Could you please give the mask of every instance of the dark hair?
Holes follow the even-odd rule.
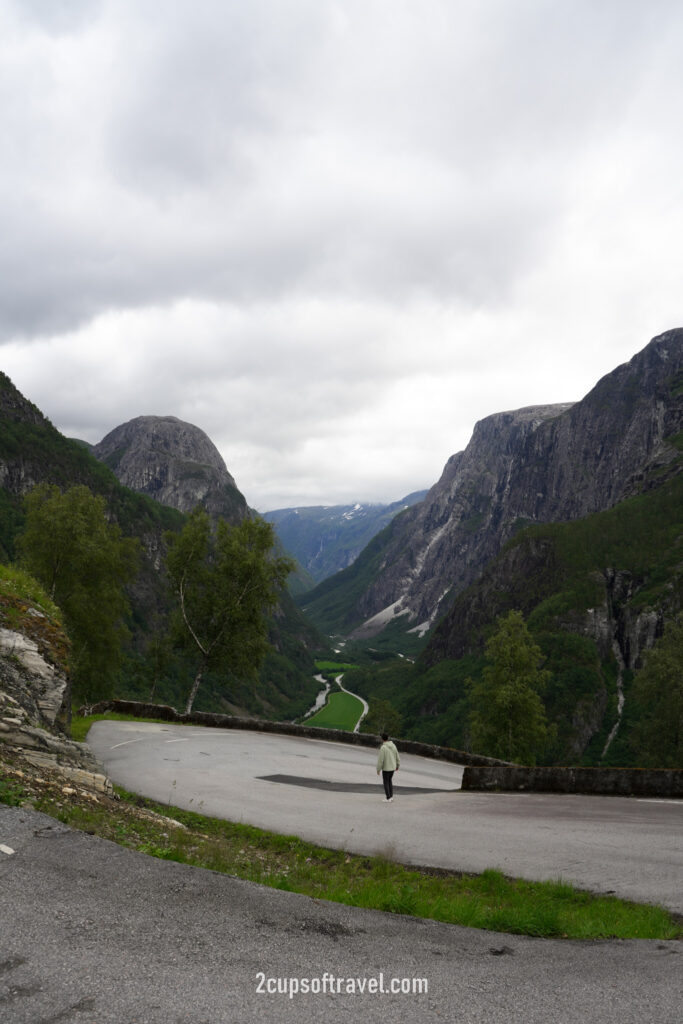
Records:
[[[388,741],[389,737],[388,733],[385,732],[381,734],[381,737],[383,741]]]

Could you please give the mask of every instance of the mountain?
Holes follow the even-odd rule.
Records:
[[[388,627],[424,633],[445,613],[457,595],[474,582],[510,538],[529,524],[575,520],[606,509],[679,471],[676,438],[683,426],[683,330],[672,330],[656,338],[634,358],[603,378],[583,400],[570,405],[542,406],[495,414],[477,423],[467,449],[450,457],[441,478],[422,502],[400,514],[369,545],[350,568],[321,584],[303,599],[302,607],[321,628],[369,639]]]
[[[187,514],[200,503],[214,520],[222,518],[234,524],[253,514],[217,448],[199,427],[173,417],[139,416],[115,428],[92,449],[95,456],[110,467],[122,484],[165,505]],[[292,716],[299,712],[298,702],[313,700],[316,694],[315,667],[311,651],[326,649],[326,643],[297,607],[289,593],[285,590],[280,596],[268,630],[271,647],[261,671],[261,691],[256,704],[248,686],[232,684],[230,698],[224,697],[220,678],[208,683],[212,708],[232,713],[246,708],[269,717],[276,715]],[[207,700],[206,692],[200,700]]]
[[[637,682],[645,653],[657,645],[683,606],[683,331],[677,329],[654,339],[642,352],[607,376],[581,401],[569,407],[522,410],[490,417],[478,424],[470,447],[450,460],[442,478],[420,506],[401,515],[368,546],[351,569],[323,583],[304,603],[315,604],[317,616],[353,628],[372,589],[401,570],[401,545],[425,554],[437,579],[427,580],[420,595],[420,563],[405,587],[406,605],[370,643],[379,649],[393,628],[395,643],[404,644],[413,600],[413,621],[430,612],[429,594],[448,593],[440,608],[445,609],[414,665],[396,660],[349,672],[345,684],[370,701],[388,700],[402,719],[403,737],[470,750],[471,681],[482,679],[485,645],[499,618],[514,608],[522,612],[550,677],[543,697],[552,739],[539,758],[543,764],[640,765],[660,766],[672,753],[644,746],[641,724],[653,714]],[[672,692],[668,712],[673,723],[681,718]]]
[[[402,736],[469,750],[470,679],[481,678],[484,646],[498,618],[513,609],[521,610],[551,676],[543,700],[554,735],[542,763],[640,766],[632,739],[649,708],[641,705],[634,686],[644,653],[655,645],[683,605],[683,436],[677,436],[678,457],[667,465],[666,477],[646,480],[643,491],[601,512],[570,522],[529,526],[517,533],[472,585],[461,592],[434,631],[415,665],[394,662],[347,678],[346,685],[370,700],[389,700],[403,719]],[[657,752],[649,751],[648,760],[656,767]],[[671,713],[673,722],[681,713],[673,703]]]
[[[0,373],[0,561],[11,561],[15,555],[14,541],[23,524],[23,495],[42,482],[55,484],[63,489],[80,483],[105,499],[110,513],[125,535],[139,538],[142,545],[141,571],[130,592],[136,629],[141,636],[150,628],[150,623],[162,612],[167,600],[158,572],[164,531],[180,528],[182,517],[176,512],[122,486],[111,471],[95,459],[81,443],[65,438],[32,402],[24,397],[5,374]]]
[[[198,427],[172,416],[139,416],[115,428],[94,446],[85,445],[92,454],[110,468],[123,485],[166,506],[187,514],[200,503],[213,519],[223,518],[234,525],[252,513],[217,448],[206,434]],[[290,593],[301,593],[311,589],[314,583],[309,574],[297,566],[289,581]]]
[[[109,466],[123,485],[184,513],[189,513],[198,504],[202,504],[211,516],[224,518],[233,523],[247,516],[247,504],[214,444],[200,428],[171,416],[140,416],[117,427],[91,449],[94,456]]]
[[[40,482],[54,483],[63,489],[80,483],[105,499],[109,513],[125,535],[139,538],[143,547],[139,575],[130,588],[132,644],[127,669],[116,696],[148,699],[152,688],[158,700],[179,704],[185,697],[185,667],[175,659],[167,660],[162,679],[157,683],[153,640],[164,628],[170,604],[163,572],[164,532],[183,528],[184,516],[175,506],[196,499],[207,500],[211,509],[234,522],[247,513],[247,506],[215,447],[201,430],[176,420],[142,417],[112,432],[97,448],[125,478],[138,484],[143,494],[122,484],[110,467],[92,455],[89,445],[65,438],[34,405],[20,393],[5,374],[0,373],[0,561],[9,562],[15,557],[14,539],[23,526],[23,496]],[[260,714],[265,717],[297,717],[314,701],[318,688],[311,651],[321,641],[315,629],[304,619],[287,594],[283,596],[271,625],[270,638],[274,646],[256,687],[232,681],[228,693],[221,678],[209,679],[196,704],[198,709]],[[150,493],[165,497],[167,505],[143,492],[148,488]],[[145,470],[145,445],[150,454]]]
[[[373,537],[389,523],[398,513],[422,500],[427,492],[418,490],[399,501],[389,504],[380,503],[288,508],[266,512],[263,517],[274,525],[283,546],[310,576],[312,586],[351,565]]]

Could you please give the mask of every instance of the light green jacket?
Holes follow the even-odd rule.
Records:
[[[393,771],[399,768],[400,764],[400,759],[398,751],[394,743],[390,740],[383,743],[379,751],[377,763],[377,771]]]

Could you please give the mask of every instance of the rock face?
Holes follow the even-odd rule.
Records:
[[[247,515],[247,506],[215,445],[200,428],[173,417],[140,416],[117,427],[93,448],[93,454],[111,468],[123,485],[185,513],[202,503],[212,517],[222,517],[235,524]]]
[[[426,630],[446,608],[446,602],[476,579],[487,564],[521,525],[576,519],[609,508],[651,482],[664,479],[678,456],[675,439],[683,428],[683,330],[673,330],[654,339],[642,352],[601,380],[583,400],[572,405],[541,406],[493,415],[477,423],[468,449],[449,458],[441,478],[422,503],[404,512],[387,532],[377,573],[355,601],[351,618],[364,623],[355,631],[357,636],[373,636],[395,617],[403,614],[418,629]]]
[[[41,727],[66,733],[70,716],[70,690],[67,675],[46,659],[35,641],[21,632],[0,628],[0,678],[8,706],[15,705],[22,708],[28,720]],[[33,614],[37,617],[45,616],[33,608]]]
[[[72,781],[101,792],[112,793],[112,788],[99,763],[85,745],[74,742],[67,737],[71,713],[69,677],[63,660],[67,647],[66,637],[45,611],[11,594],[2,593],[0,604],[0,748],[7,747],[35,766],[54,769]],[[8,627],[18,619],[16,628]]]

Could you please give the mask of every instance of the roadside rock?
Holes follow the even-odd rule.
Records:
[[[71,782],[101,793],[111,794],[113,789],[100,764],[85,744],[77,743],[70,739],[68,733],[71,715],[71,690],[66,657],[68,642],[61,628],[42,610],[13,595],[3,595],[0,611],[0,747],[19,753],[26,762],[35,767],[56,770]],[[6,628],[11,623],[17,628]]]

